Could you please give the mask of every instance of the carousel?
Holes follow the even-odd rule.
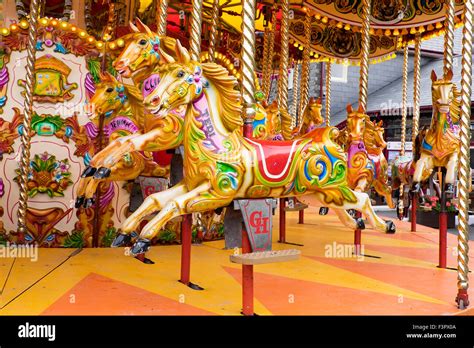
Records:
[[[469,220],[473,3],[469,1],[297,0],[131,0],[73,1],[68,0],[3,1],[0,34],[0,315],[469,315],[469,245]],[[403,57],[400,154],[392,161],[387,160],[383,120],[368,116],[370,66],[387,63],[399,56]],[[422,42],[439,36],[444,38],[443,71],[431,71],[432,120],[428,128],[419,127],[422,53]],[[340,66],[356,70],[358,77],[358,100],[346,100],[347,119],[341,124],[331,124],[332,72]],[[426,186],[435,182],[439,229],[417,224],[417,207],[426,205]],[[453,78],[455,31],[462,26],[461,82]],[[457,216],[456,233],[447,233],[448,212],[454,209]],[[413,156],[406,154],[407,121],[411,121]],[[374,206],[374,194],[386,203],[385,211]],[[413,81],[409,81],[409,65],[413,66]],[[413,95],[408,94],[408,85],[413,83]]]

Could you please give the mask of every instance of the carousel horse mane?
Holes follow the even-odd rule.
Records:
[[[237,80],[234,76],[230,75],[228,70],[219,64],[211,63],[203,63],[201,66],[203,70],[203,75],[218,92],[221,99],[221,105],[222,107],[220,116],[225,127],[230,131],[243,127],[242,112],[242,106],[241,93],[234,87],[239,84]]]
[[[382,120],[377,125],[376,121],[370,121],[370,119],[367,119],[365,123],[365,127],[364,136],[363,140],[365,145],[368,150],[370,149],[374,149],[379,148],[381,144],[378,141],[377,143],[377,139],[376,135],[380,130],[382,124]]]
[[[224,125],[228,131],[233,131],[239,129],[243,126],[242,113],[242,106],[241,93],[235,88],[238,83],[237,78],[229,74],[229,71],[224,67],[215,63],[206,63],[192,62],[187,49],[182,46],[177,39],[175,49],[175,56],[164,54],[164,58],[167,63],[159,68],[161,74],[171,71],[184,65],[189,67],[193,65],[201,67],[203,76],[214,88],[220,99],[220,117]]]

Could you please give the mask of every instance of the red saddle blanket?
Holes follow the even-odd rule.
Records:
[[[291,165],[296,154],[301,148],[300,146],[303,141],[306,143],[305,139],[299,139],[292,141],[278,141],[258,140],[246,138],[248,142],[255,150],[257,156],[259,172],[264,179],[270,182],[279,182],[286,178],[292,166]]]

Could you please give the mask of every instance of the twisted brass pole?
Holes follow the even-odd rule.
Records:
[[[192,6],[190,22],[191,27],[190,40],[190,54],[193,61],[200,61],[201,45],[202,18],[202,0],[192,0]]]
[[[268,70],[269,48],[269,44],[270,30],[267,26],[264,30],[263,39],[263,47],[262,68],[262,91],[265,96],[267,95],[266,84],[267,74]]]
[[[414,149],[415,145],[415,141],[419,131],[420,105],[420,76],[421,54],[421,36],[418,32],[415,37],[414,63],[414,84],[413,107],[412,130],[412,148]]]
[[[214,62],[215,60],[215,55],[217,43],[217,36],[218,28],[219,24],[220,4],[219,0],[214,0],[213,3],[212,12],[211,16],[212,16],[210,32],[209,47],[209,58],[210,62]]]
[[[326,126],[328,127],[330,126],[330,122],[331,102],[331,62],[327,62],[326,65],[326,98],[325,102],[326,120]]]
[[[469,258],[468,254],[469,250],[469,217],[468,212],[469,186],[471,178],[470,167],[470,144],[471,136],[470,127],[471,105],[472,60],[473,20],[473,1],[466,1],[464,11],[464,23],[462,45],[461,97],[460,128],[460,143],[461,141],[458,193],[459,200],[458,247],[458,305],[461,299],[467,307],[467,290],[469,286]]]
[[[369,60],[370,48],[370,24],[371,4],[371,0],[362,0],[362,26],[361,31],[362,39],[361,48],[362,50],[360,64],[359,94],[359,105],[364,109],[362,110],[367,111],[368,87]]]
[[[454,21],[455,13],[455,0],[445,0],[446,12],[446,17],[444,27],[445,25],[444,50],[444,77],[448,76],[447,75],[448,71],[452,70],[453,64],[453,55],[454,33],[455,25]]]
[[[252,125],[255,115],[255,101],[254,97],[255,91],[255,80],[254,76],[255,70],[255,20],[256,0],[242,0],[242,12],[243,16],[242,21],[242,43],[241,58],[242,62],[241,66],[242,86],[243,114],[245,126],[244,131],[244,135],[250,137],[252,133]]]
[[[19,202],[17,216],[18,214],[18,231],[21,239],[27,231],[26,222],[26,217],[28,206],[28,178],[30,171],[30,156],[31,140],[30,136],[31,126],[31,122],[33,111],[33,99],[34,75],[36,56],[36,46],[38,31],[38,18],[39,10],[42,6],[43,0],[32,0],[30,4],[30,9],[28,37],[26,68],[26,77],[24,107],[24,115],[23,128],[21,136],[20,178]]]
[[[281,46],[280,65],[278,85],[278,103],[279,109],[288,110],[288,71],[289,49],[289,0],[282,0],[281,3],[282,14],[281,21]]]
[[[273,5],[272,12],[271,25],[271,29],[269,34],[268,51],[267,70],[267,75],[264,80],[265,96],[268,101],[270,95],[271,89],[271,81],[273,73],[273,54],[274,50],[275,34],[277,23],[277,7]]]
[[[405,46],[404,51],[403,69],[402,74],[403,78],[402,91],[402,103],[401,110],[402,114],[401,123],[401,145],[400,154],[401,156],[405,155],[406,128],[407,112],[407,102],[408,68],[408,46]]]
[[[298,118],[297,111],[298,113],[298,106],[299,86],[299,66],[297,62],[295,60],[294,64],[293,75],[293,96],[292,111],[292,115],[294,116],[292,120],[297,120]],[[295,124],[292,124],[292,128],[294,128]]]
[[[301,85],[301,93],[300,100],[299,113],[300,117],[301,117],[307,104],[309,100],[310,64],[310,51],[311,29],[311,15],[307,12],[305,16],[304,29],[304,44],[303,55]]]
[[[159,0],[159,5],[157,9],[157,14],[156,18],[157,26],[157,33],[160,37],[166,35],[167,15],[168,6],[169,0]]]

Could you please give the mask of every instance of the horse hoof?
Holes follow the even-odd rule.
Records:
[[[94,203],[96,201],[92,198],[88,198],[90,199],[86,199],[84,203],[84,208],[86,208],[86,209],[91,207]]]
[[[93,176],[97,170],[96,168],[90,166],[86,168],[82,174],[81,177],[84,178]]]
[[[418,193],[420,190],[420,183],[418,182],[416,182],[412,184],[411,188],[411,192],[414,193]]]
[[[150,240],[146,239],[142,238],[144,239],[138,239],[134,244],[131,249],[131,253],[135,256],[140,254],[144,254],[146,252],[150,249],[151,244]]]
[[[355,221],[356,221],[356,225],[358,230],[362,230],[365,229],[365,223],[363,218],[356,218]]]
[[[80,196],[82,197],[79,197],[76,199],[75,206],[76,209],[80,208],[83,205],[85,197],[84,196]]]
[[[389,234],[394,234],[396,231],[396,227],[394,223],[392,221],[388,220],[387,222],[386,220],[386,233]]]
[[[319,211],[319,215],[322,215],[323,216],[328,214],[329,210],[329,208],[325,207],[320,207]]]
[[[104,167],[100,167],[94,175],[94,178],[97,179],[102,179],[107,178],[110,176],[111,172],[112,171],[108,168]]]
[[[120,247],[130,243],[132,238],[133,237],[129,234],[125,234],[121,233],[116,236],[111,245],[111,247]]]

